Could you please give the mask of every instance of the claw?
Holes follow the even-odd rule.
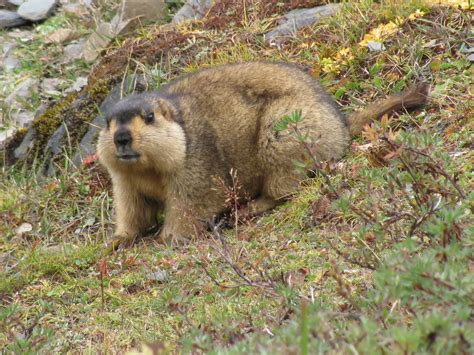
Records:
[[[134,242],[136,238],[136,237],[123,236],[115,235],[107,244],[104,253],[105,255],[109,255],[116,251],[121,250],[122,250],[131,246]]]

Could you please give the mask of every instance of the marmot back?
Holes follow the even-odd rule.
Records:
[[[141,233],[152,223],[153,213],[162,208],[165,214],[165,222],[161,235],[166,240],[191,236],[197,224],[225,210],[225,194],[217,186],[216,179],[230,184],[230,170],[236,171],[245,194],[253,199],[247,207],[255,214],[273,207],[283,198],[295,192],[305,173],[295,167],[293,161],[305,158],[300,142],[289,132],[276,132],[275,125],[285,116],[300,110],[304,120],[297,125],[308,138],[308,143],[319,160],[340,159],[349,146],[351,134],[357,134],[367,122],[393,109],[414,107],[426,102],[427,86],[423,85],[403,94],[372,105],[346,120],[320,85],[308,75],[295,66],[283,63],[253,62],[241,64],[226,65],[202,70],[182,77],[165,85],[157,92],[133,95],[120,102],[107,116],[108,127],[101,132],[98,145],[99,158],[109,171],[113,179],[118,225],[116,235],[119,241],[128,240]]]

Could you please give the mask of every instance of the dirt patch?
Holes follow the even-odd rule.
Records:
[[[119,48],[112,51],[105,56],[93,70],[89,77],[89,84],[91,85],[104,78],[116,78],[123,75],[126,69],[133,71],[138,63],[143,64],[149,64],[158,63],[164,61],[184,43],[188,37],[174,30],[161,32],[157,29],[153,27],[147,36],[152,39],[133,38],[129,39]]]
[[[208,14],[207,19],[203,25],[203,29],[222,29],[228,27],[230,23],[240,26],[244,25],[247,20],[260,20],[277,15],[282,15],[293,9],[302,8],[309,8],[327,3],[325,1],[317,0],[294,0],[283,3],[278,0],[261,1],[251,0],[239,1],[223,0],[211,8]]]

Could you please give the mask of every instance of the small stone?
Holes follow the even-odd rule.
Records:
[[[22,223],[15,231],[17,236],[22,236],[22,235],[31,231],[32,231],[33,228],[31,224],[29,223]]]
[[[11,252],[4,252],[0,254],[0,272],[4,273],[8,273],[14,266],[17,262],[17,258],[16,258],[12,255],[13,251],[9,251]]]
[[[435,39],[433,39],[423,45],[424,48],[433,48],[437,46],[437,40]]]
[[[164,270],[159,269],[158,271],[152,272],[147,275],[147,279],[151,281],[160,282],[164,282],[168,280],[168,275],[166,271]]]
[[[18,160],[22,160],[26,158],[29,152],[30,152],[34,145],[34,140],[36,136],[36,130],[32,128],[30,128],[19,146],[15,149],[13,154],[15,159]]]
[[[27,100],[31,98],[33,93],[38,90],[39,80],[34,78],[28,78],[20,83],[14,90],[4,101],[9,105],[14,104],[17,100],[18,97],[22,100]]]
[[[316,23],[325,17],[331,16],[338,12],[341,7],[341,4],[329,4],[307,9],[294,9],[282,17],[282,23],[273,30],[264,35],[264,40],[268,43],[276,43],[281,41],[282,39],[296,35],[296,31],[301,28]]]
[[[110,23],[112,27],[114,33],[114,37],[132,30],[139,24],[138,18],[134,20],[135,19],[122,20],[121,16],[120,15],[116,15],[111,21]]]
[[[99,56],[100,52],[108,46],[115,36],[115,32],[113,26],[108,23],[101,23],[95,32],[89,37],[85,43],[83,52],[82,57],[88,62],[92,62]]]
[[[185,4],[177,11],[173,18],[172,23],[179,23],[188,20],[200,19],[205,15],[208,9],[212,6],[213,2],[212,0],[187,0]]]
[[[60,85],[64,83],[64,80],[56,78],[45,78],[41,84],[41,90],[44,94],[52,96],[57,96],[62,94],[57,90]]]
[[[2,147],[4,142],[13,135],[16,131],[17,130],[13,128],[9,128],[3,131],[0,131],[0,147]]]
[[[474,53],[474,46],[469,46],[464,43],[463,42],[460,48],[460,52],[464,54],[473,53]]]
[[[66,90],[66,94],[67,93],[76,91],[77,92],[81,91],[83,87],[85,87],[87,84],[87,77],[78,77],[71,87]]]
[[[45,39],[45,43],[54,43],[58,44],[70,41],[77,37],[77,33],[72,30],[73,29],[65,28],[61,28],[54,31],[48,35]]]
[[[32,31],[24,30],[23,31],[16,29],[16,30],[9,32],[8,35],[10,37],[19,40],[24,43],[29,42],[33,40],[35,36],[33,32]]]
[[[386,49],[383,43],[382,42],[374,41],[369,41],[367,44],[367,46],[370,52],[377,52],[382,51]]]
[[[93,3],[97,0],[80,0],[80,3],[85,5],[89,7],[91,7],[95,4]]]
[[[95,220],[96,220],[94,216],[89,216],[91,217],[87,218],[84,224],[84,227],[93,226],[95,222]]]
[[[123,0],[120,13],[121,15],[121,21],[119,22],[124,22],[128,20],[137,19],[140,21],[147,20],[153,21],[165,18],[164,17],[165,4],[164,0]]]
[[[17,113],[12,115],[13,119],[17,125],[21,127],[25,127],[29,126],[32,121],[33,121],[35,116],[34,112],[28,111],[21,111]]]
[[[38,21],[43,19],[49,16],[55,8],[56,2],[55,0],[28,0],[20,5],[17,11],[18,15],[25,19],[32,21]]]
[[[11,51],[17,47],[16,43],[12,42],[7,42],[7,41],[2,44],[2,54],[5,56],[7,56]]]
[[[3,28],[20,26],[26,23],[27,21],[21,17],[18,13],[11,11],[5,10],[1,10],[0,8],[0,28]]]
[[[68,3],[62,5],[62,10],[68,15],[75,16],[73,17],[81,18],[90,14],[88,7],[80,3]]]
[[[61,253],[65,251],[64,245],[60,245],[58,244],[56,245],[44,246],[39,249],[41,252],[46,253]]]
[[[474,62],[474,53],[472,54],[470,54],[467,58],[470,62]]]
[[[73,43],[68,45],[64,47],[63,52],[64,50],[64,56],[65,62],[69,62],[77,59],[80,58],[84,50],[85,42],[86,41],[80,41],[77,43]]]
[[[5,71],[12,71],[20,66],[20,62],[18,58],[12,54],[9,54],[3,61],[3,67]]]

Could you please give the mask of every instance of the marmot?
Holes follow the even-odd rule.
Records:
[[[304,149],[290,132],[276,132],[275,126],[284,116],[299,110],[304,118],[298,128],[308,135],[312,150],[320,161],[341,158],[348,148],[352,136],[360,133],[364,125],[390,111],[423,105],[427,101],[428,85],[422,84],[400,94],[370,105],[346,119],[326,92],[312,77],[293,65],[276,62],[249,62],[214,67],[183,76],[161,87],[159,91],[133,94],[118,102],[106,115],[107,126],[101,131],[97,148],[99,159],[111,175],[116,213],[117,225],[113,246],[132,241],[155,223],[159,211],[164,212],[164,223],[160,235],[164,241],[191,237],[194,233],[194,227],[225,210],[225,192],[216,187],[216,177],[229,184],[231,168],[237,171],[238,180],[244,191],[252,200],[247,207],[256,214],[273,208],[281,199],[295,192],[304,176],[303,172],[294,165],[294,161],[304,157]]]

